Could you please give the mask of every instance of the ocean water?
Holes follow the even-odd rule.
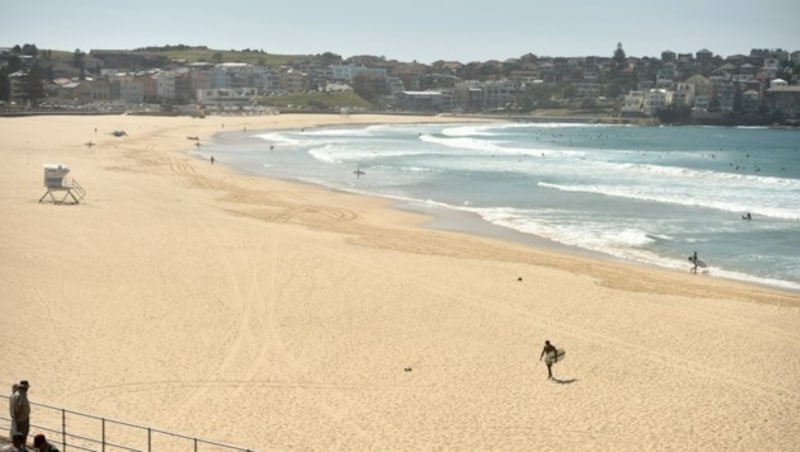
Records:
[[[691,265],[686,258],[696,250],[712,276],[746,281],[800,291],[800,130],[758,128],[672,127],[508,122],[481,124],[376,125],[252,133],[245,137],[226,134],[198,153],[212,154],[221,162],[246,173],[299,180],[338,189],[393,198],[406,206],[423,210],[432,207],[470,212],[496,226],[624,260],[688,271]],[[749,211],[751,220],[741,218]]]

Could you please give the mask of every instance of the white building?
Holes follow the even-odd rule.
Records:
[[[667,100],[666,98],[667,105],[673,105],[677,107],[683,106],[687,107],[691,107],[694,105],[695,97],[695,85],[690,83],[685,83],[681,82],[676,84],[676,86],[674,90],[667,91]]]
[[[646,115],[653,115],[667,106],[667,91],[664,89],[652,89],[645,95],[644,108],[643,110]]]
[[[141,104],[144,100],[144,86],[140,78],[138,79],[132,75],[120,75],[112,78],[112,80],[116,80],[119,84],[119,96],[126,104]]]
[[[197,90],[197,99],[200,104],[217,106],[219,108],[237,107],[251,105],[259,94],[257,88],[213,88],[205,90]]]
[[[387,72],[385,68],[369,68],[362,65],[358,66],[354,65],[333,65],[331,68],[332,76],[333,80],[349,82],[358,75],[363,73],[384,76],[386,76]]]
[[[625,95],[624,99],[624,103],[621,110],[622,114],[639,114],[643,113],[644,104],[645,96],[644,92],[640,91],[632,91]]]
[[[176,99],[176,74],[170,71],[158,72],[153,76],[157,82],[157,96],[162,99]]]

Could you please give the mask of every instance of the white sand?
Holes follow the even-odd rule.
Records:
[[[0,118],[0,281],[1,381],[31,380],[30,400],[260,450],[800,450],[800,296],[713,278],[562,255],[509,242],[418,228],[422,216],[390,210],[386,201],[332,192],[311,186],[241,176],[221,166],[188,157],[196,134],[202,143],[221,129],[301,128],[326,123],[428,122],[447,118],[364,116],[285,115],[272,117],[157,118],[125,116]],[[65,163],[89,195],[78,207],[40,203],[43,163]],[[546,381],[546,368],[538,360],[544,338],[567,350],[567,359],[552,368],[560,383]],[[126,129],[128,137],[111,137],[113,129]]]

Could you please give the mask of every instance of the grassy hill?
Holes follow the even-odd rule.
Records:
[[[188,64],[199,62],[219,63],[236,62],[275,67],[288,64],[294,61],[312,59],[314,55],[286,55],[272,54],[257,50],[223,50],[200,47],[176,46],[166,46],[164,47],[154,47],[129,50],[107,50],[94,49],[95,52],[99,51],[121,55],[154,56],[163,58],[170,62],[182,62]],[[49,50],[39,51],[39,59],[45,67],[51,67],[56,76],[78,76],[78,71],[74,63],[74,51]],[[84,66],[87,71],[95,73],[106,67],[104,61],[92,55],[92,50],[80,50],[84,53],[83,60]]]
[[[272,54],[256,49],[230,50],[210,49],[203,46],[196,47],[182,46],[166,46],[164,47],[151,47],[132,50],[131,53],[141,55],[160,55],[174,61],[184,61],[188,63],[203,62],[211,62],[215,63],[230,62],[248,63],[254,65],[279,66],[294,61],[314,58],[310,55],[288,55]]]

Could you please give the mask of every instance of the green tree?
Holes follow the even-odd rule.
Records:
[[[21,49],[22,53],[22,54],[34,57],[36,57],[38,53],[38,51],[37,47],[33,44],[24,44]]]
[[[380,93],[377,91],[373,82],[373,78],[367,74],[358,74],[352,79],[354,92],[364,99],[369,102],[374,102]]]
[[[502,72],[504,76],[508,77],[511,73],[511,72],[515,70],[520,70],[521,66],[520,62],[514,61],[512,62],[503,62],[502,67]]]
[[[488,64],[481,64],[478,70],[479,76],[479,80],[485,81],[494,78],[501,73],[495,66]]]
[[[627,58],[625,53],[621,42],[618,42],[617,47],[613,55],[611,73],[612,77],[617,77],[620,72],[627,66]]]
[[[10,99],[10,82],[8,76],[8,74],[4,68],[0,68],[0,101],[8,102]]]
[[[616,81],[612,81],[606,85],[605,90],[605,96],[609,99],[616,99],[624,93],[621,83]]]
[[[780,78],[786,81],[790,84],[793,84],[793,80],[796,80],[798,72],[800,72],[800,66],[791,61],[786,61],[781,64],[781,66],[776,75],[777,78]]]
[[[323,67],[327,67],[333,65],[337,65],[342,63],[342,58],[340,55],[330,52],[324,52],[320,57],[320,65]]]
[[[223,57],[222,53],[218,52],[214,52],[212,56],[212,61],[216,64],[222,63],[223,61]]]
[[[24,91],[26,100],[32,105],[37,105],[41,99],[45,98],[44,85],[44,72],[39,64],[35,63],[31,68],[26,75],[24,79]]]
[[[81,80],[85,79],[85,53],[80,50],[81,49],[76,49],[73,54],[72,64],[79,72],[79,77]]]
[[[22,66],[22,61],[18,54],[11,54],[7,59],[7,64],[6,69],[8,74],[12,74],[20,70]]]
[[[663,109],[659,110],[656,115],[661,123],[686,123],[690,122],[691,116],[691,108],[687,106],[680,106],[670,105]]]

